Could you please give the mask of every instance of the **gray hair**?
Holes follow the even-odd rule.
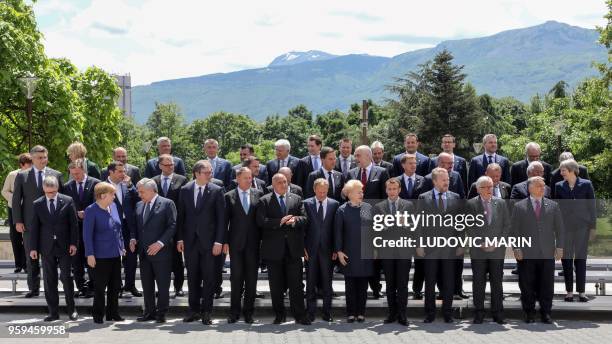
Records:
[[[171,142],[170,138],[166,137],[159,137],[156,142],[157,142],[157,145],[159,145],[164,142],[167,142],[171,144]]]
[[[559,171],[563,168],[570,172],[573,172],[577,177],[579,174],[579,166],[577,162],[573,159],[568,159],[562,161],[559,166]]]
[[[529,176],[534,169],[539,168],[543,170],[544,169],[543,164],[539,161],[533,161],[529,163],[529,164],[526,171],[528,176]]]
[[[154,191],[156,194],[158,191],[156,182],[152,179],[146,178],[144,178],[137,182],[137,187],[141,187]]]
[[[45,176],[45,177],[43,181],[43,186],[46,187],[51,188],[55,188],[55,189],[59,188],[59,182],[57,178],[57,177],[50,175],[49,176]]]
[[[492,139],[498,140],[497,139],[497,138],[495,134],[488,134],[484,135],[484,136],[482,140],[483,145],[484,144],[488,141]]]
[[[281,167],[278,171],[278,173],[285,175],[293,175],[293,171],[288,167]]]
[[[545,181],[543,177],[539,176],[531,176],[533,177],[529,177],[527,181],[528,185],[536,181],[543,182],[541,183],[545,184]]]
[[[366,145],[360,145],[355,149],[355,153],[359,152],[357,151],[362,151],[366,152],[366,153],[370,158],[371,160],[372,156],[372,151],[370,147]]]
[[[501,166],[497,163],[490,163],[489,165],[488,163],[486,170],[493,170],[500,171],[501,173],[502,169]]]
[[[476,187],[479,188],[485,183],[489,183],[493,184],[493,180],[490,177],[486,176],[482,175],[484,176],[479,177],[476,182]]]
[[[274,146],[275,150],[277,148],[283,147],[290,151],[291,147],[291,145],[289,141],[285,139],[280,139],[275,142]]]
[[[527,153],[529,149],[533,148],[534,149],[541,153],[541,148],[539,144],[535,142],[530,142],[525,145],[525,153]]]
[[[572,153],[567,151],[563,152],[559,155],[559,162],[570,159],[574,159],[574,157]]]
[[[324,178],[317,178],[313,183],[313,189],[316,189],[317,186],[322,185],[329,186],[329,182]]]
[[[44,146],[40,145],[36,145],[30,149],[30,154],[32,155],[36,153],[48,153],[48,151]]]
[[[370,147],[372,150],[376,148],[379,148],[384,151],[384,144],[383,146],[382,142],[378,141],[374,141],[371,145]]]

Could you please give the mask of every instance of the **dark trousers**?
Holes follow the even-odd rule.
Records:
[[[172,249],[172,273],[174,278],[173,282],[174,290],[177,291],[182,290],[184,282],[185,277],[184,268],[183,253],[178,251],[175,246]]]
[[[504,260],[502,259],[478,259],[472,258],[471,263],[473,274],[473,300],[476,314],[483,315],[485,311],[484,306],[487,275],[489,280],[491,293],[491,311],[494,318],[503,318],[503,285],[502,287]]]
[[[412,291],[416,293],[417,292],[422,292],[425,279],[425,277],[424,260],[418,257],[414,257],[414,272],[412,284]]]
[[[26,255],[24,247],[23,237],[22,233],[16,231],[16,227],[13,222],[12,211],[11,207],[7,207],[8,218],[9,226],[9,234],[11,242],[14,259],[15,264],[15,268],[27,269],[26,259]]]
[[[442,307],[443,315],[446,317],[452,317],[452,308],[454,284],[454,280],[455,259],[443,259],[427,258],[424,259],[425,277],[425,310],[426,316],[431,317],[435,316],[436,308],[436,294],[435,289],[436,283],[438,283],[443,301]]]
[[[158,260],[152,261],[146,254],[141,254],[139,258],[140,262],[141,282],[142,282],[144,301],[144,314],[159,315],[166,315],[169,305],[169,292],[171,276],[171,267],[172,263],[171,258],[166,260]],[[155,290],[156,284],[158,293],[156,305],[156,295]]]
[[[87,266],[87,260],[85,255],[85,251],[82,233],[82,223],[79,223],[79,241],[77,249],[77,253],[71,257],[72,268],[74,273],[74,280],[78,290],[84,290],[88,286],[93,289],[94,283],[93,269]],[[85,276],[85,271],[86,267],[89,280],[89,282],[86,281]]]
[[[405,319],[406,315],[409,275],[412,263],[410,259],[382,259],[382,265],[385,276],[386,288],[386,292],[389,314],[390,317],[398,317]]]
[[[464,262],[464,258],[462,255],[461,258],[459,258],[455,259],[454,286],[453,293],[456,294],[460,294],[463,290],[463,274]]]
[[[537,300],[540,305],[540,312],[542,315],[551,313],[553,295],[554,291],[554,272],[555,264],[554,259],[524,259],[521,263],[519,271],[519,279],[522,280],[521,301],[523,310],[527,313],[535,313],[535,301]]]
[[[580,230],[569,230],[565,232],[566,238],[564,248],[564,257],[562,261],[563,270],[566,289],[567,292],[573,292],[574,276],[574,269],[575,267],[576,281],[576,288],[578,293],[585,293],[586,273],[586,260],[588,251],[589,231],[588,227]]]
[[[323,306],[322,310],[324,314],[330,314],[331,310],[332,294],[332,284],[333,262],[331,258],[331,252],[323,252],[323,250],[319,250],[313,255],[309,256],[306,280],[306,290],[307,308],[308,314],[314,316],[317,304],[317,288],[320,288],[323,296]]]
[[[212,313],[213,305],[214,285],[215,281],[214,270],[214,257],[212,254],[212,248],[203,253],[198,238],[189,251],[185,251],[185,262],[187,269],[187,275],[189,292],[188,297],[189,309],[192,314],[203,313]]]
[[[347,316],[365,316],[366,305],[367,299],[368,277],[349,277],[345,276],[346,309]]]
[[[214,287],[214,293],[219,293],[219,295],[222,291],[222,286],[223,278],[222,276],[225,262],[226,258],[226,255],[222,253],[218,256],[214,257],[214,274],[215,278]]]
[[[128,248],[125,255],[121,259],[124,271],[124,281],[123,285],[124,289],[130,289],[135,287],[135,279],[136,271],[138,263],[138,255],[137,251],[133,252]],[[129,248],[129,233],[126,237],[124,232],[124,247]]]
[[[368,282],[369,286],[373,293],[375,293],[380,292],[382,288],[381,279],[382,268],[382,264],[380,259],[375,259],[373,263],[374,269],[374,273],[373,275],[369,277]]]
[[[40,265],[39,260],[32,260],[28,253],[32,250],[30,243],[30,232],[26,227],[26,230],[23,234],[23,240],[25,252],[27,253],[26,259],[27,277],[27,282],[29,291],[35,292],[39,292],[40,286]]]
[[[247,248],[240,250],[231,251],[231,273],[230,277],[231,289],[231,315],[238,318],[242,311],[245,316],[253,315],[259,263],[259,253],[258,247],[254,248]],[[244,296],[244,306],[241,305],[243,294]]]
[[[58,280],[58,266],[60,270],[59,279],[61,280],[64,290],[66,304],[68,313],[72,313],[75,309],[74,296],[74,290],[73,281],[71,273],[71,256],[65,254],[63,255],[43,255],[42,260],[44,278],[45,298],[48,306],[49,314],[54,315],[58,314],[59,303]]]
[[[95,290],[93,304],[93,314],[94,318],[102,318],[105,314],[110,317],[118,315],[118,299],[121,282],[121,257],[115,257],[113,258],[96,258],[96,265],[93,271],[95,276],[94,280],[95,282],[94,286]],[[106,309],[105,306],[105,290],[106,292]]]
[[[267,260],[269,282],[273,307],[274,311],[277,316],[286,316],[283,294],[287,286],[289,290],[289,295],[290,305],[293,315],[296,320],[300,320],[304,318],[305,314],[303,284],[303,266],[301,258],[290,257],[286,255],[282,260]],[[284,251],[288,254],[290,248],[286,247]]]

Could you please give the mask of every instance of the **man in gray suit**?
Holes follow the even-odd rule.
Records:
[[[48,161],[48,150],[44,147],[40,145],[35,145],[30,151],[33,164],[31,169],[19,172],[15,179],[14,191],[12,201],[12,209],[13,221],[18,232],[23,233],[23,240],[26,253],[32,250],[30,243],[30,233],[34,216],[34,208],[33,204],[35,200],[44,195],[43,188],[43,181],[46,176],[54,176],[58,179],[59,185],[59,193],[63,191],[62,173],[47,167]],[[40,283],[40,266],[38,260],[32,260],[31,257],[26,257],[26,263],[28,274],[27,280],[29,292],[24,297],[29,298],[39,295]]]
[[[169,291],[172,267],[172,250],[174,250],[173,238],[176,230],[177,211],[173,201],[158,195],[156,182],[152,179],[144,178],[137,183],[138,192],[141,199],[136,206],[136,233],[131,233],[130,249],[133,253],[138,249],[144,298],[144,313],[136,321],[144,321],[155,320],[158,324],[166,321],[165,316],[169,306]],[[155,303],[155,285],[157,285],[158,294],[157,305]]]

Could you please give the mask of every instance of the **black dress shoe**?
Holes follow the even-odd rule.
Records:
[[[384,319],[383,322],[384,323],[386,324],[393,323],[397,320],[397,317],[393,315],[388,315],[387,318]]]
[[[333,317],[328,313],[324,313],[322,316],[322,320],[326,322],[333,322]]]
[[[418,300],[422,300],[423,298],[423,293],[419,291],[413,293],[413,299]]]
[[[22,268],[15,268],[14,271],[14,273],[20,273],[22,270]]]
[[[355,318],[354,316],[350,316],[348,317],[347,318],[347,323],[353,323],[355,322]]]
[[[309,321],[310,320],[311,323],[315,321],[315,315],[313,314],[307,314],[306,317]]]
[[[435,319],[435,317],[433,316],[427,316],[424,320],[423,322],[426,323],[432,323]]]
[[[365,317],[362,315],[358,315],[356,321],[357,319],[357,322],[361,323],[365,322]]]
[[[284,315],[277,315],[274,320],[273,323],[273,324],[278,325],[286,322],[286,316]]]
[[[69,313],[68,316],[70,320],[74,321],[78,319],[78,313],[75,311],[73,311]]]
[[[183,322],[189,323],[192,322],[197,321],[201,319],[201,317],[198,313],[194,313],[187,316],[188,317],[183,318]]]
[[[212,322],[210,313],[204,313],[203,312],[201,321],[203,325],[212,325]]]
[[[247,324],[253,324],[254,322],[253,316],[251,315],[244,315],[244,322]]]
[[[166,321],[166,316],[163,314],[158,314],[155,318],[155,322],[158,323],[165,323]]]
[[[376,299],[380,299],[381,295],[380,291],[378,289],[377,291],[373,291],[373,298]]]
[[[526,315],[525,316],[525,320],[524,318],[525,323],[533,323],[535,322],[534,315],[532,314],[528,314]]]
[[[500,325],[504,325],[508,323],[502,318],[493,318],[493,321]]]
[[[59,315],[57,314],[51,314],[44,318],[45,323],[46,322],[49,322],[57,320],[59,320]]]
[[[484,320],[484,317],[481,315],[476,315],[473,320],[473,324],[482,324]]]
[[[93,289],[87,289],[82,297],[85,298],[93,298],[95,293]]]
[[[541,322],[545,324],[553,324],[553,321],[550,315],[551,314],[545,314],[541,316]]]
[[[135,297],[141,297],[143,296],[142,292],[140,292],[136,287],[132,287],[128,289],[124,289],[124,291],[129,292]]]
[[[566,296],[564,299],[565,302],[574,302],[574,297],[572,296]]]
[[[227,320],[227,323],[230,324],[236,323],[238,319],[238,317],[234,316],[229,316]]]
[[[400,317],[397,322],[401,325],[406,326],[410,325],[409,324],[408,320],[404,317]]]
[[[307,326],[312,324],[312,321],[307,317],[305,317],[300,320],[296,322],[299,323],[299,324]]]
[[[453,317],[447,316],[444,317],[444,322],[447,323],[454,323],[454,321]]]
[[[579,302],[589,302],[589,298],[586,296],[579,296]]]
[[[156,319],[156,318],[153,314],[149,313],[146,313],[136,319],[136,321],[141,322],[151,321]]]
[[[220,299],[224,297],[224,294],[221,292],[217,293],[214,294],[214,299]]]
[[[459,296],[462,299],[467,299],[469,298],[469,294],[468,296],[464,291],[461,291],[455,295]]]
[[[125,319],[121,317],[121,316],[117,314],[118,315],[108,316],[107,314],[106,319],[106,321],[125,321]]]
[[[184,291],[182,290],[178,290],[176,291],[175,292],[175,297],[184,297],[185,295]]]
[[[512,270],[511,273],[511,274],[518,275],[519,273],[517,268],[516,268]]]
[[[25,298],[29,298],[38,297],[39,295],[39,291],[30,291],[25,294]]]
[[[102,317],[94,317],[93,319],[94,323],[98,324],[102,324],[104,322]]]
[[[260,293],[256,292],[255,297],[256,298],[261,299],[265,298],[265,295],[262,293]]]

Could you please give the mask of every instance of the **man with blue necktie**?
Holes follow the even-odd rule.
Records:
[[[317,135],[310,135],[307,141],[307,145],[308,155],[300,160],[296,173],[293,179],[295,184],[299,185],[304,191],[306,188],[306,184],[309,176],[313,171],[317,171],[321,167],[322,163],[320,158],[320,154],[322,146],[322,139]]]
[[[232,179],[232,167],[230,162],[218,156],[219,150],[219,144],[217,140],[210,138],[204,142],[204,151],[207,160],[211,163],[213,170],[213,177],[222,181],[225,187],[229,186]]]
[[[482,141],[484,149],[484,153],[476,156],[471,159],[468,174],[468,185],[472,185],[480,176],[484,175],[488,164],[493,163],[499,164],[502,169],[502,176],[501,180],[506,183],[510,183],[511,176],[510,175],[510,161],[505,157],[498,154],[497,153],[498,146],[496,134],[485,134]]]

